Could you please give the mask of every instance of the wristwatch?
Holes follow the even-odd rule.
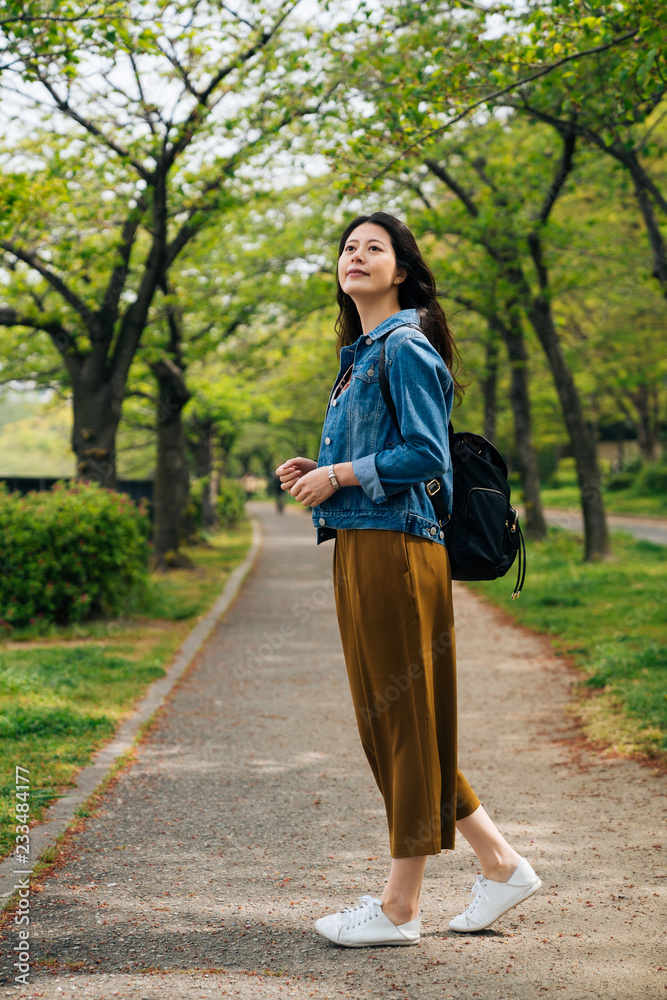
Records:
[[[335,489],[340,489],[340,485],[334,473],[334,465],[332,464],[328,470],[328,477],[331,484]]]

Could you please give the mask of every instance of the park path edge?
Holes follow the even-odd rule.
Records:
[[[48,808],[42,821],[30,829],[30,869],[20,871],[13,853],[0,862],[0,905],[3,909],[10,904],[15,893],[17,877],[28,876],[45,852],[56,845],[58,839],[78,817],[74,815],[82,805],[97,792],[118,762],[133,746],[205,644],[213,630],[230,608],[255,564],[262,547],[263,535],[259,518],[251,517],[252,539],[251,547],[244,560],[231,572],[222,592],[208,612],[202,617],[188,634],[175,654],[165,674],[151,684],[131,714],[121,724],[111,740],[95,752],[90,762],[76,776],[73,784]]]

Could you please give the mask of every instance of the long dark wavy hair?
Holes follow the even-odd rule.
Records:
[[[379,211],[367,215],[360,215],[353,219],[346,228],[340,240],[338,258],[342,255],[351,233],[359,226],[367,222],[382,226],[389,234],[397,262],[397,266],[405,271],[407,276],[399,286],[399,304],[401,309],[416,308],[419,315],[419,323],[424,334],[443,359],[453,378],[456,400],[460,401],[467,383],[462,383],[457,376],[461,367],[461,360],[443,310],[437,298],[435,278],[423,259],[414,236],[410,230],[402,221],[388,213]],[[363,332],[357,308],[353,300],[341,287],[336,269],[337,299],[340,311],[335,326],[337,336],[336,351],[339,358],[341,348],[354,343]]]

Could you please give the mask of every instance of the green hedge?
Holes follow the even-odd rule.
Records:
[[[663,495],[667,494],[667,465],[657,464],[652,464],[645,467],[639,475],[639,488],[648,495]]]
[[[620,472],[612,475],[607,481],[606,488],[611,491],[617,491],[630,488],[636,483],[636,476],[629,472]]]
[[[9,631],[41,621],[63,624],[82,620],[95,614],[113,615],[121,611],[145,581],[148,568],[150,523],[144,506],[136,504],[125,495],[90,484],[57,485],[50,491],[29,493],[24,496],[0,488],[0,536],[2,543],[0,558],[0,630]]]
[[[246,493],[242,485],[235,480],[228,478],[223,478],[219,485],[216,507],[216,513],[220,524],[225,527],[229,527],[233,525],[245,516]]]
[[[222,477],[219,483],[216,504],[216,517],[220,527],[227,528],[235,524],[245,516],[246,492],[240,483],[233,479]],[[190,484],[190,495],[187,513],[193,534],[201,530],[203,526],[202,507],[203,491],[208,488],[210,481],[210,476],[193,479]]]
[[[549,479],[548,484],[551,488],[559,488],[577,484],[577,475],[575,459],[570,456],[561,459]]]

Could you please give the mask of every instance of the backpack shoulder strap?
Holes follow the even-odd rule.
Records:
[[[388,379],[385,370],[385,345],[383,341],[379,358],[378,370],[380,386],[383,397],[388,410],[395,424],[396,428],[400,431],[398,419],[395,406],[391,394]]]
[[[392,398],[389,383],[385,369],[385,341],[383,341],[379,358],[378,367],[378,372],[381,391],[388,410],[400,434],[400,427],[396,411],[395,405]],[[453,436],[454,432],[451,419],[448,426],[448,433],[450,450],[453,449]],[[413,328],[421,330],[420,326]],[[405,324],[411,326],[413,324]]]
[[[451,519],[438,479],[425,482],[426,489],[431,499],[438,522],[443,529]],[[391,394],[388,380],[385,370],[385,346],[383,342],[378,364],[379,383],[388,410],[400,434],[400,428],[395,406]],[[454,455],[454,434],[451,420],[448,425],[448,434],[450,455]]]
[[[379,358],[378,371],[381,390],[387,408],[400,434],[400,427],[394,403],[391,394],[388,380],[385,368],[385,345],[388,337],[384,337]],[[420,326],[415,324],[407,323],[401,327],[409,327],[423,333]]]

